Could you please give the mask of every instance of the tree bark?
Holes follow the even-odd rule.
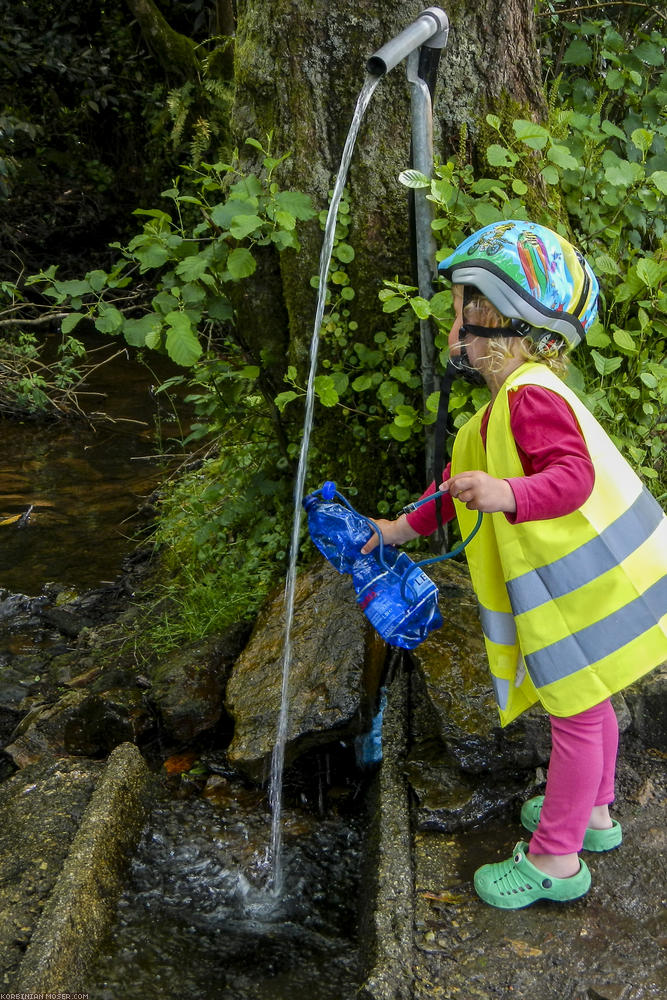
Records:
[[[251,135],[260,139],[273,129],[275,149],[294,151],[288,167],[287,186],[310,193],[318,209],[326,208],[369,55],[413,21],[425,5],[399,0],[389,5],[378,0],[315,0],[307,5],[284,0],[238,0],[235,66],[236,97],[232,127],[239,143]],[[543,105],[532,0],[456,0],[446,8],[451,24],[449,42],[441,60],[434,114],[436,155],[443,159],[458,147],[461,127],[465,122],[474,147],[484,113],[514,108],[515,116],[540,115]],[[403,62],[380,82],[362,124],[348,179],[352,208],[352,229],[348,240],[357,252],[349,274],[357,295],[352,307],[364,340],[388,325],[376,298],[384,277],[412,280],[407,194],[396,178],[410,163],[410,91]],[[317,272],[322,233],[316,221],[306,226],[301,254],[283,254],[280,263],[282,292],[289,323],[291,358],[303,362],[312,333],[316,297],[309,280]],[[265,336],[272,338],[271,306],[255,302]]]
[[[140,26],[145,42],[167,74],[186,80],[196,75],[199,65],[193,41],[171,28],[155,4],[153,0],[126,0],[127,5]]]

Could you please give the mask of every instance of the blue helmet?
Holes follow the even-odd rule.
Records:
[[[502,315],[515,322],[517,335],[528,335],[539,343],[549,339],[546,331],[558,335],[571,349],[584,339],[597,314],[598,282],[591,268],[579,251],[560,235],[541,225],[530,222],[509,220],[484,227],[467,238],[439,265],[439,272],[455,284],[472,285],[495,306]]]

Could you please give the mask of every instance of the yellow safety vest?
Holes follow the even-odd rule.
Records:
[[[509,392],[528,384],[540,385],[564,397],[577,418],[595,468],[593,492],[580,509],[560,517],[511,525],[503,513],[485,514],[480,530],[465,550],[480,607],[480,616],[502,726],[506,725],[538,700],[552,716],[571,716],[592,707],[667,660],[667,517],[589,411],[569,388],[544,365],[527,362],[510,375],[502,387],[489,414],[486,451],[479,432],[485,406],[466,423],[457,434],[452,457],[452,473],[480,468],[497,478],[523,477],[524,473],[510,426]],[[454,501],[463,538],[473,529],[478,514]]]

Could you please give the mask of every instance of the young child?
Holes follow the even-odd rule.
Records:
[[[484,379],[492,399],[459,430],[440,490],[443,522],[458,517],[462,538],[470,533],[480,510],[488,515],[465,551],[477,596],[494,689],[503,727],[538,700],[551,717],[552,745],[545,795],[524,803],[521,822],[533,835],[529,844],[520,841],[508,861],[482,866],[475,874],[475,890],[487,904],[515,910],[541,899],[568,901],[583,896],[592,879],[579,850],[606,851],[621,844],[621,825],[610,817],[619,729],[609,697],[667,659],[667,517],[587,409],[555,373],[565,371],[564,353],[584,338],[597,313],[598,282],[584,258],[564,238],[537,224],[510,221],[488,226],[467,238],[439,267],[453,285],[456,316],[449,338],[451,360],[470,380]],[[376,520],[386,543],[396,545],[437,530],[436,500],[392,521]],[[371,551],[378,542],[375,534],[362,551]]]

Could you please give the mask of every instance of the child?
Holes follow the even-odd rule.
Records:
[[[537,224],[510,221],[488,226],[467,238],[439,267],[453,285],[456,316],[449,338],[451,361],[470,380],[484,379],[492,399],[459,430],[440,488],[444,498],[391,521],[376,520],[386,543],[397,545],[437,530],[436,503],[440,502],[444,522],[457,516],[463,538],[472,530],[479,510],[488,513],[467,551],[502,726],[539,700],[551,718],[552,748],[545,794],[523,805],[521,821],[533,834],[530,845],[520,840],[510,860],[481,867],[475,874],[475,890],[487,904],[515,910],[541,899],[570,901],[586,894],[592,878],[579,850],[606,851],[621,844],[621,826],[610,817],[619,729],[609,697],[667,659],[667,518],[591,414],[555,373],[565,371],[564,353],[584,338],[597,313],[597,281],[585,259],[564,238]],[[375,534],[362,551],[371,551],[378,542]]]

